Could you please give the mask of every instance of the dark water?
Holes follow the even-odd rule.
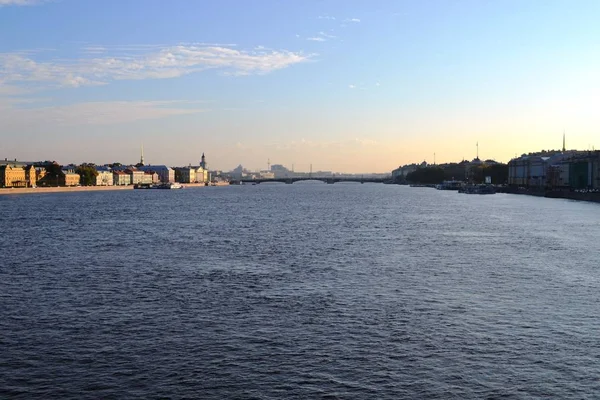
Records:
[[[600,205],[511,195],[479,196],[387,185],[299,184],[175,190],[0,196],[0,398],[183,398],[330,399],[599,398],[600,390]]]

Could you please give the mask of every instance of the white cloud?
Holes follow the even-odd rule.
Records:
[[[336,36],[328,34],[323,31],[319,31],[321,32],[317,33],[323,37],[330,39],[336,38]]]
[[[320,19],[331,20],[336,20],[336,18],[332,16],[325,15],[323,16],[319,16],[316,18]]]
[[[351,84],[347,86],[351,89],[355,89],[357,87],[355,85]]]
[[[47,0],[0,0],[0,7],[4,6],[8,6],[12,5],[17,6],[28,6],[33,5],[40,4],[46,1]]]
[[[0,98],[0,108],[11,112],[0,113],[0,124],[7,126],[22,125],[28,126],[37,125],[49,126],[54,125],[64,126],[81,125],[108,125],[132,122],[140,120],[157,119],[171,116],[193,114],[206,111],[186,102],[176,101],[120,101],[98,102],[87,102],[68,105],[44,107],[15,107],[17,102],[4,102]]]
[[[322,37],[310,37],[306,39],[309,41],[313,41],[322,42],[326,41],[326,39]]]
[[[231,47],[194,45],[178,45],[169,47],[137,46],[108,49],[102,46],[88,46],[82,50],[88,54],[80,58],[70,59],[55,59],[48,61],[35,61],[34,56],[20,53],[0,53],[0,70],[3,74],[3,82],[24,85],[36,83],[46,83],[51,85],[72,87],[103,84],[117,80],[161,79],[173,78],[209,69],[219,70],[228,75],[266,74],[308,60],[312,56],[285,50],[271,50],[263,48],[257,48],[251,51],[239,50]]]
[[[356,18],[350,18],[348,19],[343,20],[346,22],[360,23],[361,21],[360,19]]]
[[[379,87],[381,85],[379,84],[381,83],[377,82],[376,81],[375,86]]]

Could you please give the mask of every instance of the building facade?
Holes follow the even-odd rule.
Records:
[[[96,186],[112,186],[114,182],[113,179],[113,174],[110,168],[105,166],[97,166],[95,171],[99,174],[96,177]]]
[[[570,189],[600,188],[600,151],[589,152],[575,151],[565,151],[552,154],[545,154],[525,155],[513,159],[508,163],[509,173],[509,185],[514,186],[533,188]]]
[[[141,166],[137,169],[147,172],[154,172],[158,175],[160,182],[165,183],[170,183],[175,182],[175,171],[171,168],[164,165],[149,165],[145,166]]]
[[[130,183],[133,184],[138,184],[143,183],[145,171],[144,171],[137,169],[129,168],[131,169],[126,169],[124,172],[128,174],[130,177]]]
[[[118,186],[123,186],[131,184],[131,179],[130,175],[123,171],[113,171],[113,185]]]
[[[28,181],[25,168],[20,166],[6,165],[0,165],[0,183],[1,187],[9,188],[12,187],[28,187]]]
[[[71,169],[67,169],[69,170],[62,170],[60,175],[59,176],[59,185],[62,186],[76,186],[80,184],[80,175],[76,173]]]

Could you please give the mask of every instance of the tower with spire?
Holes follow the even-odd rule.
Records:
[[[200,164],[201,167],[206,170],[206,162],[205,155],[206,154],[202,153]]]
[[[143,143],[141,146],[141,150],[140,165],[143,166],[144,166],[144,156]]]
[[[563,139],[562,152],[566,152],[566,141],[565,132],[563,129]]]

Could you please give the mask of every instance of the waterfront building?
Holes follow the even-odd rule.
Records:
[[[205,169],[201,166],[191,166],[186,167],[180,167],[175,169],[176,173],[176,180],[181,183],[210,183],[210,178],[209,171]]]
[[[175,182],[175,171],[171,168],[164,165],[145,165],[137,168],[145,172],[154,172],[158,175],[160,182],[165,183],[170,183]]]
[[[7,164],[3,165],[0,165],[0,183],[1,187],[27,187],[28,183],[28,180],[26,176],[26,169],[22,166],[18,166]]]
[[[153,172],[144,172],[144,174],[142,178],[142,184],[146,185],[159,183],[159,178],[157,173]]]
[[[194,169],[190,166],[188,167],[181,167],[175,168],[175,173],[176,181],[182,183],[193,183],[195,180],[195,169]]]
[[[132,167],[125,170],[124,172],[130,176],[130,183],[133,184],[141,184],[144,178],[145,171],[140,170]]]
[[[37,183],[37,176],[36,169],[33,165],[29,165],[24,168],[25,170],[25,178],[27,182],[27,186],[31,187],[35,187]]]
[[[131,176],[125,172],[123,171],[113,171],[113,184],[116,186],[123,186],[131,184]]]
[[[108,167],[104,166],[95,166],[96,170],[98,174],[96,178],[95,186],[112,186],[114,183],[112,170]]]
[[[403,180],[410,173],[416,171],[419,167],[418,165],[413,163],[408,165],[401,166],[398,168],[392,171],[392,176],[393,180]]]
[[[80,184],[80,175],[76,173],[73,169],[63,169],[60,174],[59,177],[58,181],[60,186],[76,186]]]
[[[47,174],[47,171],[45,167],[41,167],[37,166],[36,168],[35,166],[36,176],[36,185],[38,185],[42,182],[43,182]]]
[[[512,159],[508,162],[509,174],[509,185],[532,188],[576,189],[591,188],[598,188],[600,184],[600,171],[598,166],[600,162],[600,152],[572,151],[559,152],[545,152],[527,155]]]

